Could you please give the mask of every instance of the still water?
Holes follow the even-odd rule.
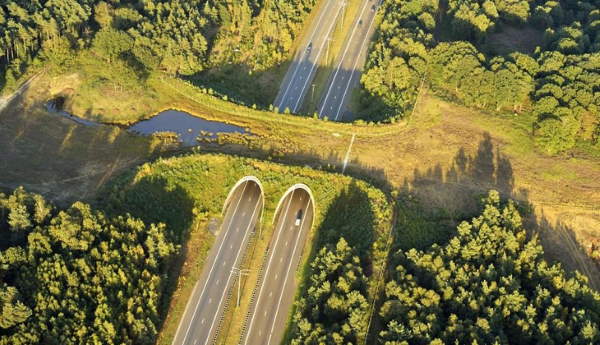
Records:
[[[234,133],[249,134],[244,128],[226,123],[206,120],[189,114],[185,112],[174,110],[168,110],[160,113],[147,120],[141,121],[129,127],[128,131],[141,135],[149,135],[161,132],[172,132],[177,134],[181,142],[187,146],[193,146],[198,144],[197,138],[216,138],[217,134],[224,133]],[[62,116],[80,124],[88,126],[96,126],[101,125],[100,123],[77,117],[61,109],[63,102],[60,98],[47,103],[46,107],[48,111]]]
[[[192,146],[197,144],[197,138],[215,138],[218,133],[238,133],[245,134],[246,130],[241,127],[221,122],[211,121],[193,116],[185,112],[174,110],[166,110],[147,120],[141,121],[130,127],[129,131],[143,135],[148,135],[159,132],[173,132],[178,134],[181,141],[184,145]]]

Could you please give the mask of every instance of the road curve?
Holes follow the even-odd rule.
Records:
[[[380,4],[380,0],[363,0],[360,13],[353,24],[351,33],[344,46],[342,55],[339,58],[336,69],[332,74],[318,108],[318,113],[321,118],[326,117],[330,120],[340,121],[349,116],[347,109],[348,102],[352,91],[359,83],[361,72],[367,57],[370,39],[374,31],[374,25],[377,9]]]
[[[264,271],[264,275],[257,285],[258,291],[257,298],[250,314],[240,344],[245,345],[277,345],[281,342],[297,286],[296,273],[300,260],[306,238],[312,225],[314,214],[311,196],[305,189],[295,189],[285,197],[277,214],[275,231],[270,246],[270,250]],[[302,210],[303,214],[299,225],[296,225],[298,210]]]
[[[255,181],[249,180],[240,184],[233,193],[226,211],[220,231],[210,251],[201,276],[193,291],[173,341],[172,345],[211,345],[215,340],[226,303],[228,292],[236,278],[234,270],[240,264],[251,233],[257,225],[264,201],[260,187]]]
[[[327,53],[328,45],[328,39],[331,35],[340,16],[343,5],[343,1],[335,0],[325,0],[326,2],[321,8],[315,20],[312,24],[312,28],[310,36],[303,42],[299,46],[298,50],[285,76],[274,104],[282,113],[287,109],[293,113],[297,112],[300,108],[304,97],[311,87],[311,83],[315,75],[320,59],[324,58]]]

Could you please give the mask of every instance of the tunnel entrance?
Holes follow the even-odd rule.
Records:
[[[254,191],[260,194],[260,199],[264,205],[264,190],[262,185],[259,179],[254,176],[245,176],[238,181],[230,190],[222,208],[222,215],[225,215],[229,208],[232,204],[235,208],[235,202],[239,200],[240,196],[244,194],[249,191]],[[262,206],[260,212],[262,215]]]
[[[288,189],[284,194],[277,205],[273,221],[274,225],[286,220],[281,218],[287,218],[288,221],[294,217],[293,222],[295,226],[307,226],[308,229],[312,228],[315,211],[315,204],[313,194],[309,187],[304,184],[296,184]],[[301,224],[296,224],[300,222]]]

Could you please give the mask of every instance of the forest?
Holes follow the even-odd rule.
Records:
[[[14,0],[0,3],[0,39],[3,48],[0,52],[0,87],[14,87],[16,81],[32,67],[40,67],[48,62],[65,67],[81,52],[90,52],[94,57],[110,64],[117,62],[126,65],[137,78],[136,82],[143,82],[145,75],[157,71],[194,80],[203,72],[230,64],[243,65],[249,73],[266,70],[284,61],[287,56],[300,29],[303,20],[312,8],[316,0],[294,0],[280,1],[258,0],[237,0],[225,2],[213,0],[168,1],[158,0],[46,0]]]
[[[559,264],[546,263],[543,250],[536,237],[530,238],[523,227],[521,216],[514,201],[501,201],[498,191],[490,191],[483,201],[480,215],[459,225],[455,235],[445,244],[435,244],[423,250],[411,249],[397,251],[391,256],[390,270],[380,307],[376,311],[381,321],[380,329],[374,328],[368,329],[368,303],[365,298],[364,277],[360,260],[342,238],[336,246],[326,245],[320,250],[311,266],[313,270],[306,294],[298,300],[294,323],[292,344],[361,344],[367,332],[371,333],[371,343],[386,345],[432,344],[597,344],[600,340],[600,294],[589,286],[585,277],[578,273],[566,273]]]
[[[294,326],[291,344],[295,345],[304,344],[358,344],[365,339],[369,320],[370,304],[367,297],[366,286],[366,277],[363,272],[361,260],[342,236],[335,246],[327,245],[319,251],[310,265],[313,273],[310,277],[308,292],[297,301],[296,313],[293,317]]]
[[[501,201],[498,193],[492,190],[484,200],[481,214],[468,222],[462,222],[457,228],[457,234],[445,245],[434,245],[424,250],[397,251],[392,260],[393,272],[385,288],[385,298],[379,313],[386,325],[378,335],[379,343],[387,345],[416,344],[595,344],[600,341],[600,294],[588,286],[586,278],[578,273],[568,274],[558,265],[545,262],[543,250],[536,237],[530,239],[522,224],[522,219],[515,203]]]
[[[153,344],[160,327],[164,294],[169,272],[169,264],[179,249],[165,225],[147,224],[129,215],[110,217],[79,201],[62,211],[39,195],[29,193],[20,188],[9,195],[0,194],[0,232],[3,239],[0,244],[0,344],[12,345],[31,344]]]
[[[362,107],[369,120],[388,122],[407,116],[413,108],[421,85],[425,82],[438,93],[467,105],[487,111],[535,117],[533,132],[537,145],[547,154],[555,154],[573,147],[579,139],[597,144],[600,140],[600,13],[598,1],[592,0],[562,2],[541,0],[533,1],[480,0],[467,2],[451,0],[446,4],[435,0],[383,1],[382,17],[361,82],[364,88],[361,98]],[[509,47],[501,50],[495,46],[501,34],[512,31],[517,31],[507,40],[516,41],[519,35],[525,35],[530,47]]]

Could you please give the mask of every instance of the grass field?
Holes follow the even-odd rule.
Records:
[[[240,308],[229,307],[219,343],[228,344],[237,344],[244,318],[248,311],[251,295],[257,279],[257,273],[264,257],[258,253],[265,253],[273,231],[272,221],[278,200],[288,188],[296,183],[305,183],[310,187],[315,197],[316,211],[314,225],[304,250],[304,264],[324,243],[334,243],[343,235],[354,248],[362,248],[362,253],[372,258],[371,277],[370,281],[372,297],[385,263],[392,217],[392,207],[382,192],[362,181],[346,176],[322,172],[302,167],[287,166],[251,159],[246,159],[222,155],[196,154],[161,160],[151,164],[145,164],[113,181],[101,194],[101,203],[117,214],[128,212],[149,222],[165,222],[178,233],[189,234],[182,239],[184,251],[179,275],[164,326],[158,344],[170,345],[193,288],[200,275],[206,254],[213,237],[207,230],[206,224],[220,218],[223,204],[230,188],[242,177],[252,175],[258,177],[264,186],[265,200],[265,210],[260,238],[255,232],[244,266],[253,270],[245,280]],[[304,280],[306,266],[297,273],[299,282]],[[335,229],[330,228],[331,224],[337,224]]]
[[[550,157],[537,153],[530,136],[532,119],[525,116],[490,115],[446,101],[424,90],[413,116],[406,121],[389,125],[361,126],[321,121],[310,118],[276,114],[236,105],[203,93],[189,84],[176,80],[155,78],[151,81],[161,93],[144,118],[168,108],[177,108],[205,118],[233,123],[249,128],[255,136],[250,137],[230,136],[221,138],[218,145],[203,145],[202,150],[234,153],[324,169],[340,169],[352,134],[357,135],[350,157],[348,173],[367,178],[383,188],[411,193],[429,210],[442,210],[449,223],[476,210],[475,197],[492,187],[533,207],[531,221],[547,247],[546,252],[553,258],[558,258],[568,267],[590,272],[589,276],[600,275],[585,257],[582,243],[600,237],[600,160],[592,148],[578,148],[565,155]],[[113,140],[107,131],[80,127],[66,120],[58,120],[43,111],[39,104],[59,91],[63,78],[66,85],[74,76],[68,74],[62,77],[42,77],[26,92],[23,102],[14,104],[0,115],[3,146],[9,148],[0,153],[3,162],[13,162],[12,168],[2,182],[6,187],[25,183],[29,189],[72,200],[89,195],[115,171],[147,159],[156,152],[157,143],[123,134],[118,135],[119,140]],[[61,151],[63,141],[73,148],[68,159],[57,159],[45,164],[47,157]],[[115,119],[116,114],[105,108],[100,114],[102,118]],[[121,107],[115,98],[113,110]]]
[[[172,292],[173,296],[158,345],[169,345],[189,295],[201,271],[213,238],[206,230],[218,221],[221,205],[228,188],[242,174],[256,174],[270,186],[266,220],[272,214],[276,197],[294,181],[308,178],[317,182],[318,205],[326,206],[358,176],[397,199],[395,210],[398,248],[420,248],[449,239],[459,221],[470,217],[478,211],[478,198],[492,188],[519,202],[532,236],[539,236],[549,259],[559,261],[569,270],[577,269],[586,275],[596,289],[600,289],[600,267],[586,255],[590,244],[600,240],[600,150],[583,143],[563,155],[549,157],[537,152],[531,137],[533,117],[483,113],[438,97],[424,88],[413,116],[401,122],[385,125],[357,125],[321,121],[307,117],[282,115],[238,105],[204,93],[189,83],[161,75],[135,76],[124,66],[116,66],[110,71],[86,54],[66,70],[49,69],[0,114],[0,189],[12,189],[20,185],[64,205],[76,200],[94,201],[103,189],[103,198],[120,193],[109,189],[127,180],[127,175],[114,182],[116,176],[145,162],[159,160],[133,170],[141,180],[151,175],[168,184],[159,186],[158,196],[174,196],[164,191],[176,190],[186,197],[175,199],[178,204],[192,206],[178,214],[179,226],[188,230],[180,265],[181,274]],[[67,99],[66,110],[81,117],[109,123],[128,124],[151,116],[163,110],[176,108],[207,119],[227,122],[248,128],[254,136],[229,135],[220,137],[216,143],[203,143],[197,151],[234,154],[289,165],[285,166],[254,160],[236,165],[231,157],[195,155],[181,158],[168,158],[183,151],[157,138],[137,137],[115,126],[86,127],[48,113],[44,108],[45,101],[61,95]],[[242,319],[233,315],[245,315],[249,307],[249,295],[258,278],[254,272],[243,280],[244,292],[240,309],[229,309],[220,342],[233,345],[237,343]],[[524,32],[535,40],[513,40],[521,31],[508,28],[492,36],[488,49],[500,52],[532,49],[530,43],[540,38],[538,32]],[[246,263],[250,267],[259,267],[272,230],[267,226],[262,237],[253,241]],[[267,99],[275,95],[286,65],[259,75],[259,85],[271,85],[261,97]],[[329,56],[336,56],[360,1],[349,0],[343,30],[337,29]],[[326,64],[319,69],[316,80],[315,96],[325,85],[332,66]],[[356,137],[345,177],[324,172],[340,172],[353,133]],[[132,183],[122,188],[123,196],[146,192]],[[368,195],[382,202],[384,194],[360,182],[376,196]],[[303,111],[310,112],[318,97],[310,104],[310,93]],[[199,157],[210,157],[207,171]],[[240,83],[254,76],[243,75],[236,79]],[[304,259],[310,258],[312,246],[307,246]],[[201,194],[209,189],[217,194]]]
[[[435,96],[424,89],[413,116],[407,120],[391,125],[355,125],[320,121],[311,118],[276,114],[240,106],[206,94],[186,82],[159,76],[149,76],[142,86],[131,89],[119,87],[125,81],[97,83],[99,70],[92,63],[88,70],[47,73],[34,82],[25,93],[0,114],[0,188],[11,189],[21,184],[58,202],[67,203],[78,199],[92,200],[103,186],[123,170],[159,156],[173,155],[173,147],[155,138],[136,137],[116,127],[85,127],[47,113],[43,106],[46,101],[58,95],[67,97],[67,109],[77,115],[106,122],[129,123],[169,108],[177,108],[205,118],[233,123],[250,129],[254,136],[229,135],[220,137],[217,144],[202,144],[200,151],[230,153],[330,171],[340,171],[352,134],[357,135],[350,157],[347,174],[364,178],[386,191],[398,196],[397,218],[398,244],[404,248],[424,246],[447,239],[457,222],[474,214],[478,207],[477,198],[491,188],[498,189],[505,196],[518,200],[522,207],[530,211],[527,221],[533,235],[539,236],[549,259],[558,260],[568,269],[578,269],[589,277],[596,288],[600,288],[600,271],[585,253],[588,244],[600,237],[600,156],[595,148],[580,146],[565,155],[550,157],[537,153],[530,135],[533,119],[526,116],[491,115],[461,106]],[[186,277],[195,277],[201,272],[203,255],[209,247],[210,237],[202,236],[207,219],[192,219],[192,236],[188,245],[200,250],[188,253],[182,267]],[[190,278],[175,294],[173,310],[181,312],[183,299],[195,278]],[[169,318],[160,344],[167,344],[173,321]],[[237,334],[240,324],[230,323],[228,334]],[[260,253],[265,243],[256,242],[254,253]],[[235,335],[222,339],[227,343],[235,343]],[[260,255],[248,258],[251,265],[255,265]],[[256,277],[250,276],[245,284],[249,288]]]

